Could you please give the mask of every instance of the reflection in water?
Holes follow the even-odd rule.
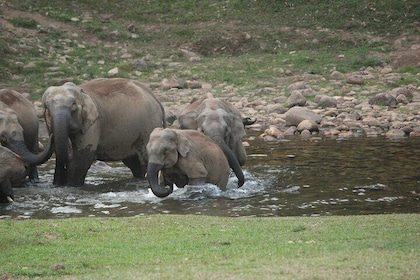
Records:
[[[341,215],[387,213],[420,213],[420,164],[418,160],[420,156],[420,138],[412,138],[393,140],[378,138],[361,138],[344,140],[322,139],[307,139],[293,138],[276,143],[266,143],[257,137],[247,149],[248,160],[244,170],[246,182],[242,188],[237,188],[237,180],[233,175],[230,179],[227,192],[220,191],[215,185],[189,186],[183,189],[176,189],[173,194],[163,199],[154,196],[148,186],[147,181],[140,181],[133,178],[128,168],[118,162],[107,165],[96,165],[89,171],[85,187],[77,188],[52,186],[54,163],[53,159],[40,168],[40,181],[15,190],[15,200],[13,204],[0,206],[0,218],[16,217],[25,218],[57,218],[91,216],[130,216],[162,213],[169,214],[194,214],[228,216],[293,216]]]

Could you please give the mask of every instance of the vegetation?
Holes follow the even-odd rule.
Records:
[[[24,30],[13,37],[6,28],[0,28],[0,52],[5,55],[0,58],[0,85],[24,87],[38,99],[45,88],[64,79],[73,79],[76,83],[97,77],[106,76],[108,70],[119,66],[119,76],[139,79],[149,82],[159,82],[163,79],[175,75],[184,78],[199,77],[216,85],[226,83],[236,86],[250,86],[250,90],[275,83],[281,69],[285,68],[295,73],[308,73],[326,75],[335,69],[344,72],[350,72],[365,67],[380,66],[391,61],[387,55],[395,39],[403,35],[409,42],[417,31],[420,12],[418,1],[412,0],[373,1],[357,0],[346,1],[304,0],[284,1],[271,0],[265,1],[243,0],[219,1],[146,1],[142,0],[121,2],[111,1],[25,1],[11,0],[6,4],[15,9],[43,15],[45,19],[63,24],[56,28],[36,23],[41,19],[10,18],[9,23]],[[194,62],[188,61],[179,50],[187,49],[198,54],[203,59]],[[128,52],[131,56],[123,57]],[[170,67],[175,62],[177,67]]]
[[[0,278],[5,279],[212,279],[315,279],[415,279],[420,273],[418,262],[419,249],[418,242],[420,221],[418,215],[342,216],[338,217],[230,218],[187,215],[158,215],[124,218],[89,218],[54,220],[0,220],[1,241],[0,248],[3,252],[0,256]]]

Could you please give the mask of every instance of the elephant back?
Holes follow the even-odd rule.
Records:
[[[18,116],[19,122],[23,130],[24,137],[26,145],[31,149],[38,144],[38,138],[39,120],[35,109],[31,101],[24,96],[20,93],[16,91],[8,89],[2,89],[0,92],[0,101],[4,103],[7,107],[13,110],[16,114]]]

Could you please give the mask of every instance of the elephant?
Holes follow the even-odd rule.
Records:
[[[41,161],[45,156],[45,154],[38,154],[40,144],[38,140],[39,120],[35,109],[30,101],[17,91],[6,89],[2,89],[0,92],[0,141],[1,145],[6,147],[20,156],[25,161],[30,164],[28,168],[28,173],[29,179],[34,180],[38,179],[37,166],[33,163]],[[50,148],[45,148],[47,154]]]
[[[42,101],[47,130],[54,136],[54,147],[56,158],[53,185],[83,186],[89,168],[94,160],[111,161],[122,161],[131,171],[134,177],[144,179],[147,167],[147,155],[146,146],[150,134],[155,127],[165,127],[165,115],[163,106],[146,85],[136,80],[117,78],[98,78],[85,82],[78,86],[71,82],[67,82],[60,86],[52,86],[46,89],[42,97]]]
[[[246,118],[244,119],[238,109],[235,108],[232,104],[225,100],[214,97],[210,92],[203,98],[194,100],[184,108],[178,116],[178,120],[181,129],[190,129],[197,130],[203,133],[220,145],[223,151],[227,151],[226,146],[234,153],[237,162],[232,162],[236,160],[229,161],[230,166],[237,164],[243,166],[246,161],[246,152],[241,140],[246,134],[245,125],[253,123],[250,119]]]
[[[52,155],[53,151],[51,143],[48,143],[48,150],[42,153],[43,157],[38,159],[38,161],[29,163],[23,159],[17,154],[12,151],[6,147],[0,145],[0,203],[6,203],[13,202],[14,198],[13,191],[12,187],[18,187],[22,186],[25,181],[27,174],[27,170],[33,163],[38,165],[47,161]]]
[[[147,150],[149,159],[147,171],[147,177],[153,193],[159,197],[165,197],[173,192],[173,184],[180,188],[186,185],[197,185],[206,183],[210,183],[216,185],[222,190],[226,190],[226,186],[229,178],[230,170],[229,162],[221,148],[207,136],[195,130],[168,128],[155,128],[152,132],[147,146]],[[163,186],[159,184],[159,176],[160,170],[163,181]],[[242,171],[238,165],[240,173],[235,175],[243,176]],[[234,157],[233,153],[229,154]]]

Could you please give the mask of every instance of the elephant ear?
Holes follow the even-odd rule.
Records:
[[[196,130],[198,129],[197,118],[197,112],[193,111],[189,111],[191,112],[188,112],[179,116],[178,119],[179,124],[181,129],[189,129]]]
[[[48,131],[51,131],[51,119],[49,115],[49,111],[47,110],[46,109],[47,105],[46,103],[50,94],[51,90],[51,87],[47,88],[43,95],[41,100],[42,104],[42,114],[44,117],[45,123]]]
[[[85,92],[82,88],[80,91],[82,95],[83,102],[82,111],[82,119],[83,123],[82,128],[82,132],[83,134],[87,132],[90,127],[96,122],[99,117],[99,114],[95,105],[91,97],[87,94]]]
[[[179,132],[177,132],[178,151],[179,153],[182,157],[186,157],[191,148],[192,144],[191,143],[183,133]]]
[[[244,128],[243,121],[242,117],[236,114],[231,114],[231,118],[232,122],[231,124],[232,136],[233,134],[235,138],[240,139],[245,136],[246,136],[246,132]]]

